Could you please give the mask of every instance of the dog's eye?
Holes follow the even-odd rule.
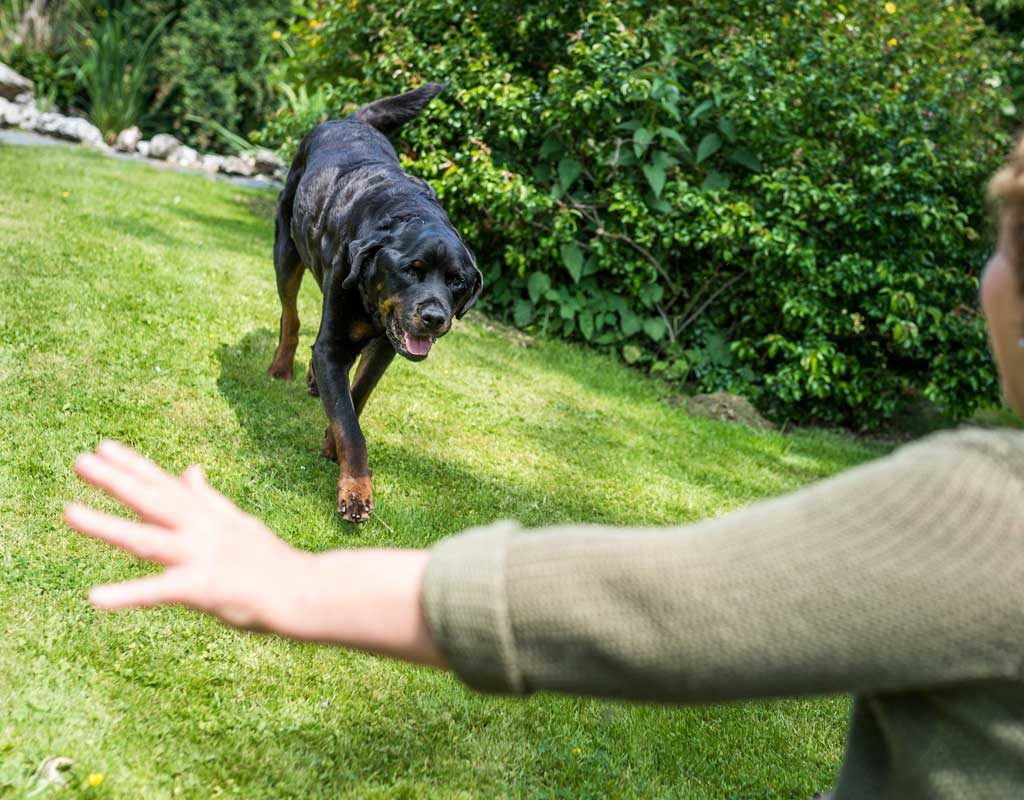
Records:
[[[456,291],[461,290],[465,285],[464,279],[459,275],[450,275],[447,279],[449,286]]]

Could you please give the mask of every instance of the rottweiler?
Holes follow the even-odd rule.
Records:
[[[296,300],[305,270],[311,271],[323,294],[321,321],[307,375],[310,392],[321,397],[328,421],[320,453],[340,464],[337,510],[346,521],[364,522],[373,511],[372,482],[365,442],[358,420],[366,401],[397,352],[411,361],[425,360],[434,342],[450,330],[453,317],[460,318],[475,304],[484,283],[473,255],[440,206],[438,196],[427,182],[404,172],[387,135],[418,115],[445,86],[429,83],[411,91],[369,103],[346,118],[321,123],[301,142],[278,200],[275,224],[274,262],[281,307],[279,342],[268,375],[291,381],[299,328]],[[358,357],[358,366],[350,383],[350,371]]]

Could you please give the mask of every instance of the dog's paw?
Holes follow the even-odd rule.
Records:
[[[357,523],[361,523],[368,520],[374,509],[372,494],[372,483],[370,477],[342,477],[338,484],[338,495],[337,508],[338,512],[344,520]]]
[[[275,360],[270,366],[267,371],[268,375],[273,378],[290,382],[293,380],[293,365],[290,363],[280,363]]]
[[[336,441],[331,428],[327,427],[321,444],[320,451],[322,457],[328,460],[336,462],[338,461]]]
[[[306,382],[308,391],[311,396],[318,397],[319,392],[316,378],[311,361],[307,369]]]

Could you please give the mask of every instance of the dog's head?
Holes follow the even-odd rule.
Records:
[[[471,252],[452,229],[438,223],[415,220],[381,236],[353,241],[349,246],[349,271],[342,286],[358,286],[367,310],[375,316],[398,353],[415,362],[426,358],[433,342],[450,330],[453,318],[461,318],[475,303],[482,289],[482,277]]]

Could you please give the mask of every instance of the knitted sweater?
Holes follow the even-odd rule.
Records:
[[[1024,433],[968,430],[929,437],[894,454],[794,493],[696,524],[669,528],[623,529],[572,524],[528,533],[507,522],[452,537],[435,546],[425,577],[424,604],[429,626],[450,665],[469,685],[488,692],[525,693],[540,690],[687,703],[845,692],[856,694],[843,764],[834,789],[835,800],[1024,798]]]

